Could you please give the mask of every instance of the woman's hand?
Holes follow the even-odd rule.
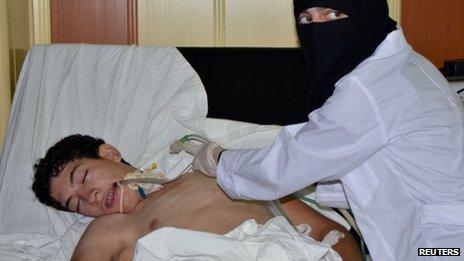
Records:
[[[225,149],[216,143],[212,142],[208,142],[201,148],[195,156],[193,162],[193,169],[201,172],[211,177],[216,177],[217,166],[219,161],[219,157],[221,153]]]

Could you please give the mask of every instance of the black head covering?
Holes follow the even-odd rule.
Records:
[[[300,43],[308,65],[307,71],[310,83],[310,88],[308,100],[308,107],[309,111],[319,108],[332,94],[334,90],[334,85],[339,79],[353,70],[357,65],[370,56],[391,31],[396,30],[396,23],[388,15],[388,6],[385,0],[294,0],[294,11],[297,24],[296,26]],[[311,7],[324,7],[339,11],[347,15],[349,17],[333,21],[318,23],[314,22],[309,24],[303,25],[298,24],[298,17],[300,13]]]

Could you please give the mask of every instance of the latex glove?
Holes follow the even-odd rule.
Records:
[[[201,148],[195,156],[193,162],[193,169],[201,172],[211,177],[216,177],[217,165],[218,165],[219,157],[220,153],[225,149],[216,143],[212,142],[208,142]]]

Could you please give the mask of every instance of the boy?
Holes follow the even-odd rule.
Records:
[[[122,159],[121,153],[113,146],[91,136],[73,135],[63,139],[49,149],[45,157],[37,162],[33,189],[39,200],[43,203],[61,210],[76,212],[89,216],[98,217],[119,212],[120,188],[114,184],[135,169]],[[123,213],[129,213],[123,218],[114,218],[104,217],[103,221],[94,221],[100,223],[110,222],[112,227],[135,226],[135,229],[144,233],[133,233],[128,231],[127,237],[139,238],[150,231],[163,227],[176,227],[221,234],[226,233],[249,219],[254,219],[261,224],[266,223],[272,216],[265,204],[258,202],[233,201],[223,193],[214,180],[193,172],[188,174],[171,183],[166,184],[162,190],[152,193],[143,201],[136,191],[124,189]],[[319,241],[329,232],[335,229],[346,235],[333,247],[343,258],[360,259],[359,250],[355,241],[342,226],[326,218],[297,200],[286,199],[283,203],[283,208],[294,224],[308,223],[312,226],[311,236]],[[99,232],[92,232],[96,226],[92,224],[86,234],[94,235],[85,239],[104,236]],[[112,244],[106,246],[112,251],[117,247]],[[129,240],[133,248],[135,240]],[[100,254],[107,253],[101,248]],[[119,221],[113,224],[114,219]]]

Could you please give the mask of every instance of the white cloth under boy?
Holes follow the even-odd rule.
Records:
[[[138,240],[133,260],[141,261],[146,260],[197,260],[238,261],[261,260],[265,261],[306,260],[338,261],[343,259],[331,248],[329,242],[319,242],[301,233],[296,232],[290,224],[282,217],[275,217],[263,225],[259,225],[253,220],[249,220],[225,235],[219,235],[215,234],[168,227],[159,229]],[[331,241],[332,237],[328,237],[325,241]]]

